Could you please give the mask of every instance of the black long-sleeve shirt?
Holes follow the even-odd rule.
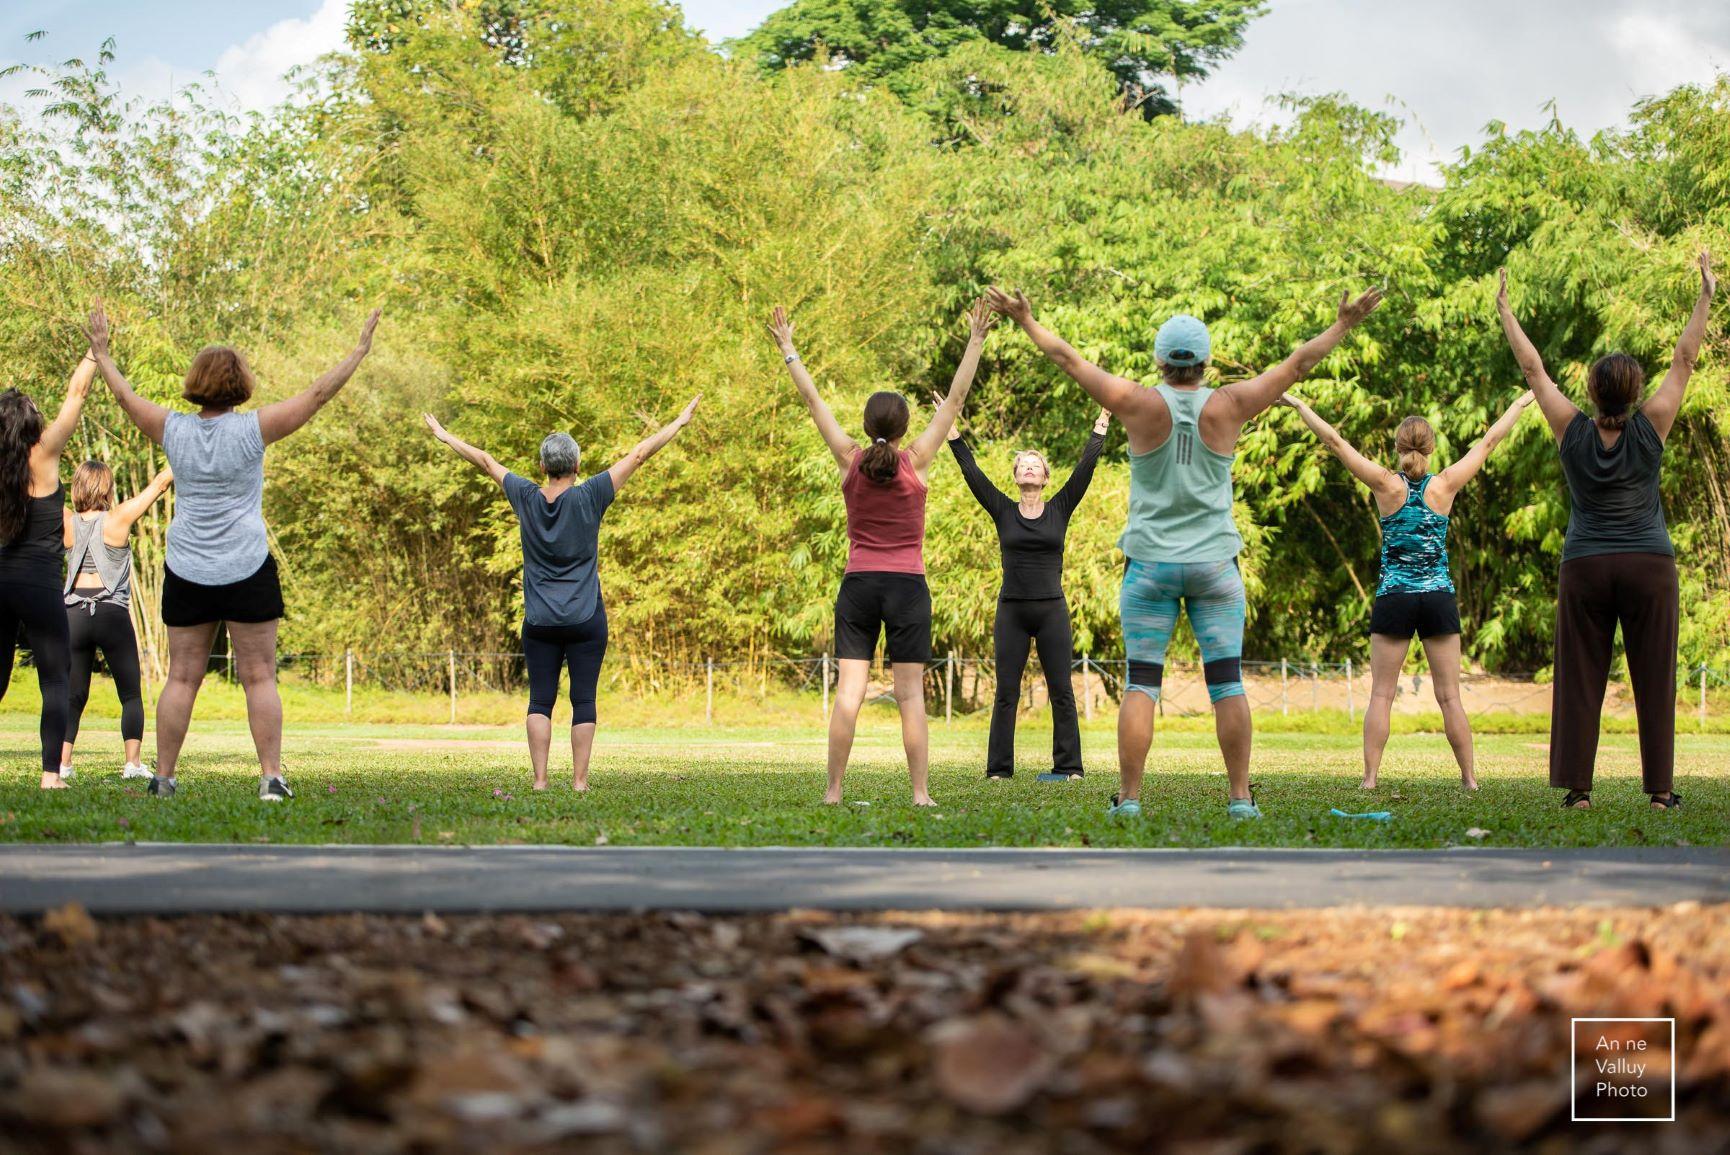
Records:
[[[1094,432],[1069,478],[1036,519],[1022,516],[1018,502],[1005,495],[985,477],[964,441],[958,438],[948,441],[971,492],[995,522],[999,539],[1004,576],[999,595],[1002,600],[1027,600],[1063,597],[1061,579],[1065,540],[1069,521],[1088,490],[1106,435]]]

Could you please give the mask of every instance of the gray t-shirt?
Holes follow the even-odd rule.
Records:
[[[1636,409],[1614,445],[1605,449],[1590,416],[1577,414],[1565,431],[1558,452],[1572,502],[1561,561],[1591,556],[1618,553],[1674,554],[1661,499],[1660,482],[1663,442],[1648,418]]]
[[[177,577],[203,585],[224,585],[243,580],[258,572],[269,556],[268,538],[262,511],[264,444],[256,412],[230,412],[211,418],[171,411],[166,420],[162,444],[175,478],[175,511],[167,533],[166,565]]]
[[[600,605],[600,588],[597,569],[598,535],[602,517],[615,496],[610,474],[604,471],[566,490],[549,503],[538,485],[512,472],[504,476],[503,489],[518,517],[524,561],[525,624],[532,627],[563,627],[579,625],[588,620]]]

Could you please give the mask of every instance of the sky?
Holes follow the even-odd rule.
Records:
[[[1564,122],[1587,134],[1623,123],[1632,104],[1685,82],[1709,82],[1718,70],[1730,71],[1730,1],[1708,0],[1272,0],[1270,12],[1248,27],[1244,48],[1212,77],[1181,92],[1186,116],[1226,116],[1239,126],[1278,119],[1271,99],[1283,92],[1340,92],[1366,106],[1393,112],[1407,122],[1399,141],[1407,158],[1391,175],[1433,181],[1436,165],[1481,139],[1484,125],[1498,119],[1517,129],[1545,123],[1544,105],[1553,100]],[[266,106],[287,92],[281,73],[341,46],[346,0],[5,0],[0,3],[0,63],[92,55],[102,36],[114,35],[120,54],[111,72],[127,91],[156,97],[213,69],[235,103],[247,109]],[[683,6],[690,24],[717,41],[746,32],[785,0],[688,0]],[[0,99],[15,99],[27,82],[0,79]],[[35,29],[48,32],[46,40],[27,45],[23,37]]]

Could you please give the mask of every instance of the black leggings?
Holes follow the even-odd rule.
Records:
[[[994,630],[997,684],[989,733],[987,775],[1006,778],[1014,771],[1014,738],[1021,683],[1032,643],[1036,645],[1045,676],[1053,721],[1053,769],[1062,773],[1079,775],[1083,772],[1077,711],[1070,674],[1073,645],[1071,622],[1065,598],[1031,600],[999,600]]]
[[[608,640],[608,624],[604,608],[597,606],[595,613],[582,624],[571,627],[535,627],[524,624],[522,638],[530,688],[528,713],[550,717],[557,694],[561,666],[569,666],[572,725],[596,723],[597,684]]]
[[[58,774],[68,721],[70,648],[68,622],[60,586],[6,583],[0,583],[0,699],[9,687],[19,636],[32,652],[42,699],[40,729],[42,772]]]
[[[135,634],[129,610],[113,602],[99,601],[93,614],[86,606],[68,607],[71,650],[70,714],[64,741],[75,743],[83,712],[88,702],[94,662],[98,649],[116,686],[122,708],[121,731],[124,741],[143,740],[144,714],[141,692],[140,662]]]

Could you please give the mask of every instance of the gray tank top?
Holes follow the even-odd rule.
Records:
[[[132,554],[129,546],[111,547],[102,540],[102,532],[108,514],[104,512],[88,520],[77,514],[72,517],[74,543],[67,553],[67,573],[64,589],[64,601],[67,606],[88,605],[94,612],[94,603],[105,600],[126,608],[130,603],[130,583],[132,568]],[[92,587],[75,589],[74,583],[80,571],[90,569],[86,562],[94,562],[94,571],[102,578],[103,588],[99,590]]]

